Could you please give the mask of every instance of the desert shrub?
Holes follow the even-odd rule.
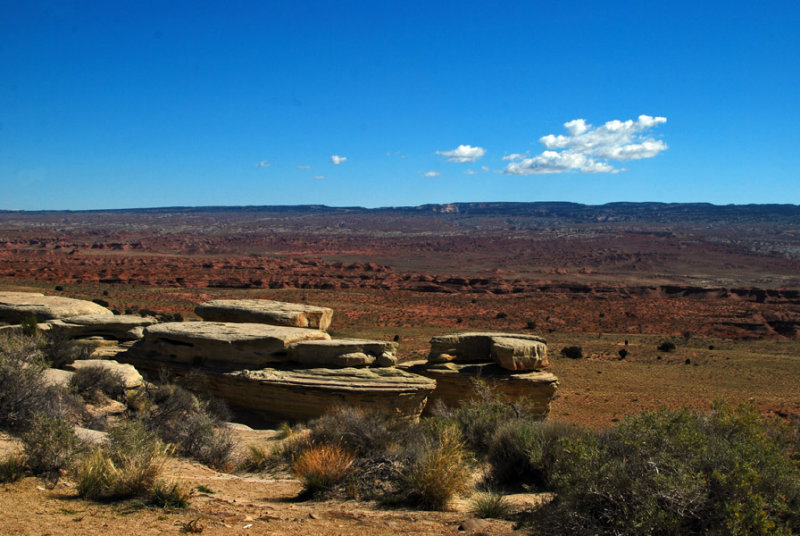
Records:
[[[258,472],[263,471],[273,466],[273,462],[274,458],[271,450],[261,445],[253,444],[248,444],[246,452],[238,467],[239,470],[250,472]]]
[[[17,481],[25,476],[26,464],[26,460],[24,455],[20,453],[11,453],[0,460],[0,483],[8,483]]]
[[[409,424],[388,411],[381,408],[362,408],[350,406],[342,406],[336,408],[315,420],[309,423],[310,434],[309,439],[310,444],[339,444],[347,450],[360,457],[371,456],[382,456],[392,451],[396,451],[398,443],[403,442],[409,428]]]
[[[76,371],[70,380],[69,386],[85,399],[97,401],[104,395],[110,398],[121,401],[125,398],[126,389],[125,380],[121,375],[101,366],[82,367]]]
[[[45,360],[54,368],[61,368],[78,360],[89,359],[92,349],[71,339],[65,330],[57,329],[52,329],[42,335],[41,349]]]
[[[92,302],[106,308],[110,305],[108,301],[101,298],[96,298],[92,300]]]
[[[620,359],[625,359],[629,353],[625,348],[623,348],[618,350],[618,353],[620,357]]]
[[[50,408],[51,390],[44,381],[43,372],[47,366],[39,346],[38,337],[30,337],[10,335],[0,337],[0,427],[14,431],[23,430],[29,425],[35,413],[48,413]]]
[[[292,465],[293,471],[302,482],[304,495],[311,497],[318,497],[329,491],[348,476],[348,472],[353,462],[353,457],[348,452],[338,445],[320,444],[322,445],[313,445],[304,451]]]
[[[93,449],[79,464],[76,475],[77,491],[80,496],[93,500],[110,501],[136,497],[144,497],[150,494],[166,460],[167,451],[163,444],[154,433],[147,430],[141,422],[135,420],[123,421],[108,430],[109,445]]]
[[[155,388],[150,395],[153,403],[144,419],[148,428],[155,431],[163,441],[174,445],[179,454],[191,457],[207,465],[217,468],[227,468],[234,443],[230,431],[212,410],[212,404],[201,400],[187,390],[175,385],[162,385]]]
[[[503,495],[497,492],[491,491],[489,492],[481,492],[471,501],[470,510],[473,515],[478,518],[483,518],[504,519],[508,517],[510,512],[510,507]]]
[[[438,417],[457,424],[467,447],[476,455],[481,458],[485,457],[495,431],[505,423],[511,421],[515,421],[524,415],[524,404],[515,405],[502,401],[497,393],[492,390],[484,383],[476,380],[474,387],[477,397],[465,401],[457,408],[453,409],[440,406],[433,409]]]
[[[563,454],[555,460],[550,480],[557,498],[534,513],[534,522],[542,532],[589,534],[786,534],[800,531],[800,470],[789,454],[796,448],[773,422],[761,418],[752,404],[736,408],[721,404],[708,414],[663,410],[629,418],[607,432],[563,441]]]
[[[30,316],[23,319],[20,323],[22,334],[27,337],[31,337],[39,334],[38,321],[35,316]]]
[[[584,357],[582,348],[579,346],[566,346],[561,349],[560,353],[563,357],[573,359],[581,359]]]
[[[43,476],[47,481],[53,484],[58,481],[61,471],[67,468],[75,453],[78,443],[71,425],[65,420],[42,413],[36,413],[33,418],[30,426],[21,437],[28,467],[34,474]]]
[[[453,497],[467,492],[471,487],[469,458],[465,449],[459,429],[455,426],[434,426],[432,433],[422,434],[417,447],[411,451],[400,483],[399,492],[405,501],[419,507],[437,510],[443,510]]]
[[[578,427],[568,424],[540,421],[521,420],[505,422],[496,432],[489,447],[487,458],[490,465],[490,478],[496,485],[514,488],[529,486],[542,490],[547,488],[551,469],[559,454],[559,441],[565,438],[574,438],[585,432]]]
[[[188,507],[190,494],[185,488],[176,482],[167,483],[159,481],[153,486],[149,502],[154,505],[163,508],[167,508],[180,509]]]
[[[663,341],[658,345],[657,349],[658,351],[667,352],[672,352],[676,350],[676,345],[671,341]]]

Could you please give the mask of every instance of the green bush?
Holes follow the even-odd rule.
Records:
[[[90,366],[78,369],[70,379],[69,386],[73,389],[86,400],[97,401],[101,399],[103,395],[116,400],[121,401],[125,399],[126,387],[125,380],[121,375],[101,366]]]
[[[151,392],[152,405],[144,419],[148,428],[155,431],[163,441],[174,445],[179,454],[192,457],[205,464],[219,469],[228,468],[233,447],[233,441],[230,431],[213,411],[210,403],[199,399],[187,390],[175,385],[160,385]]]
[[[510,513],[510,507],[503,495],[497,492],[484,492],[477,494],[472,501],[470,510],[473,515],[478,518],[483,518],[504,519],[508,517]]]
[[[184,487],[175,482],[167,483],[159,481],[155,483],[151,492],[150,503],[161,508],[165,508],[180,509],[188,507],[190,494]]]
[[[671,341],[663,341],[658,345],[657,350],[663,352],[668,352],[666,353],[672,352],[676,350],[676,345]]]
[[[62,419],[41,413],[36,413],[33,418],[30,426],[22,436],[23,447],[27,462],[27,465],[34,474],[43,476],[50,483],[55,484],[60,477],[60,472],[67,468],[75,453],[78,443],[71,425]]]
[[[540,421],[521,420],[504,423],[496,432],[489,447],[487,458],[490,465],[490,478],[497,485],[512,488],[531,486],[541,490],[547,489],[551,469],[559,453],[559,441],[565,438],[574,438],[583,433],[580,428],[567,424]]]
[[[629,418],[607,432],[561,441],[563,450],[553,464],[550,481],[557,498],[535,512],[533,520],[540,531],[562,534],[787,534],[800,531],[800,470],[792,456],[796,455],[797,444],[786,437],[779,425],[760,417],[752,403],[733,408],[720,404],[709,414],[663,410]]]
[[[584,357],[582,348],[579,346],[569,346],[561,348],[560,353],[563,357],[573,359],[581,359]]]
[[[148,431],[140,421],[123,421],[108,430],[109,445],[94,449],[82,459],[78,466],[76,478],[78,496],[94,500],[111,501],[136,497],[146,497],[150,495],[166,459],[167,452],[163,444],[154,433]]]

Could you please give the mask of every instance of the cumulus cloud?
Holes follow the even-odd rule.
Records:
[[[424,177],[436,177],[441,175],[442,174],[438,171],[428,171],[423,174]]]
[[[523,157],[518,152],[502,158],[511,161],[505,169],[505,173],[518,175],[547,173],[560,173],[572,171],[587,173],[614,173],[624,170],[613,166],[609,161],[616,161],[620,162],[653,157],[668,148],[667,144],[646,134],[647,131],[667,121],[666,117],[654,117],[646,115],[640,115],[637,120],[612,120],[597,128],[582,119],[576,119],[563,124],[569,135],[544,135],[538,140],[548,149],[535,157]]]
[[[335,165],[339,165],[347,160],[347,157],[342,156],[338,155],[332,155],[330,158],[332,163]]]
[[[256,164],[255,167],[258,168],[265,168],[270,167],[270,163],[266,160],[262,160],[262,161]]]
[[[296,168],[299,169],[312,169],[312,166],[310,165],[297,165]]]
[[[449,162],[464,163],[470,163],[475,161],[486,154],[486,150],[481,147],[475,147],[468,145],[459,145],[456,149],[449,151],[436,151],[436,154],[447,157]]]
[[[325,176],[323,175],[315,175],[314,178],[318,180],[326,179],[325,178]]]

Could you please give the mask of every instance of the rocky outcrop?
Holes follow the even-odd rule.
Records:
[[[319,330],[276,326],[252,323],[212,322],[172,322],[153,325],[145,328],[143,339],[130,347],[128,360],[147,361],[166,366],[173,365],[183,365],[219,371],[227,371],[245,369],[255,369],[287,361],[289,345],[306,340],[331,339],[328,334]]]
[[[329,328],[332,318],[333,310],[329,308],[303,304],[290,303],[258,299],[241,299],[239,300],[214,300],[198,305],[195,309],[196,314],[206,321],[251,323],[260,323],[283,326],[307,328],[314,328],[325,331]]]
[[[33,317],[40,321],[73,317],[84,315],[93,315],[114,316],[110,310],[91,301],[55,296],[45,296],[39,293],[13,292],[0,292],[0,322],[15,324]]]
[[[363,339],[337,339],[333,340],[320,340],[299,342],[291,345],[288,352],[289,361],[311,367],[326,367],[337,368],[375,366],[380,367],[387,367],[394,366],[397,362],[396,353],[399,345],[395,342]]]
[[[475,381],[479,379],[504,400],[522,403],[535,416],[542,418],[546,417],[550,409],[550,403],[558,387],[558,378],[550,372],[538,371],[518,373],[509,371],[492,363],[452,363],[415,364],[405,370],[436,380],[436,389],[428,398],[428,409],[439,400],[450,407],[457,407],[462,401],[476,398]]]
[[[143,337],[144,328],[157,323],[157,320],[151,317],[144,317],[133,315],[83,315],[74,317],[53,320],[49,322],[51,329],[63,331],[71,338],[100,337],[122,341],[131,340],[137,340]]]
[[[535,370],[548,366],[545,339],[533,335],[506,333],[482,332],[469,332],[465,333],[438,336],[431,338],[431,349],[428,359],[430,363],[452,362],[469,363],[492,361],[505,369],[514,371]]]
[[[76,371],[92,367],[98,367],[103,368],[118,376],[123,380],[126,389],[136,389],[143,386],[144,383],[142,375],[132,365],[112,360],[100,359],[90,359],[86,360],[77,360],[68,366],[69,370]]]

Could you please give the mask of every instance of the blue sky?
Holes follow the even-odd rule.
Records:
[[[610,2],[390,2],[308,2],[26,1],[0,1],[0,209],[83,209],[211,205],[316,204],[377,207],[472,201],[571,201],[592,204],[620,201],[743,203],[800,203],[800,2]]]

